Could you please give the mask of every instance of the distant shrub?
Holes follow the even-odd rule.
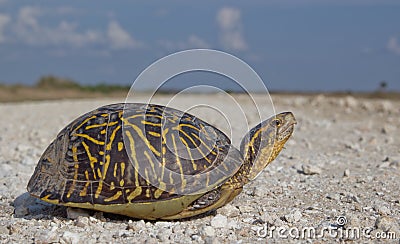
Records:
[[[82,86],[83,90],[90,92],[93,92],[108,93],[122,91],[128,91],[130,87],[128,86],[118,85],[114,85],[103,83],[101,83],[96,85],[92,85]]]
[[[48,75],[49,76],[44,76],[39,79],[35,86],[36,88],[45,89],[74,89],[86,92],[97,92],[107,94],[107,93],[123,91],[123,92],[127,92],[130,87],[128,86],[108,84],[104,82],[98,84],[92,85],[83,85],[70,79],[57,77],[56,76]]]
[[[40,78],[36,84],[36,87],[39,88],[47,88],[45,89],[52,88],[58,89],[62,88],[64,89],[66,88],[73,89],[77,89],[81,88],[81,85],[78,83],[70,79],[64,78],[60,78],[55,76],[49,75],[48,76],[44,76]]]

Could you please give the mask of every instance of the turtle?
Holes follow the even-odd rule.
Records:
[[[231,202],[242,190],[244,185],[256,178],[268,164],[276,158],[293,132],[296,121],[292,112],[282,112],[263,121],[251,129],[244,135],[240,145],[240,150],[234,147],[228,137],[219,129],[191,114],[172,108],[156,104],[136,103],[119,103],[102,106],[77,118],[61,130],[42,155],[27,186],[27,191],[34,197],[49,203],[71,207],[88,209],[128,216],[132,218],[154,220],[158,219],[165,220],[182,219],[209,213]]]

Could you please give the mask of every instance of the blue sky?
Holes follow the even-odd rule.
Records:
[[[0,0],[0,81],[4,83],[18,83],[33,84],[39,77],[48,74],[70,78],[85,84],[104,82],[118,84],[130,84],[149,65],[158,59],[177,51],[194,48],[210,48],[228,52],[244,60],[260,75],[269,89],[274,90],[330,91],[337,90],[374,91],[381,80],[386,80],[390,89],[400,91],[400,0],[318,0],[214,1],[153,1],[149,2],[125,1],[112,2],[103,0],[91,1],[22,1]],[[203,76],[182,76],[173,86],[178,86],[182,83],[196,84]],[[210,78],[207,74],[204,79],[212,80],[224,84],[218,75]]]

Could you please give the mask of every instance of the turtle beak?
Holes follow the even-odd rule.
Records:
[[[278,139],[279,141],[283,140],[287,140],[292,134],[294,130],[294,126],[298,123],[297,122],[294,116],[291,112],[284,112],[282,113],[281,113],[277,116],[282,119],[283,124],[277,131]]]
[[[297,122],[292,112],[284,112],[280,114],[283,118],[285,122],[285,124],[291,126],[289,125],[293,125],[297,124]]]

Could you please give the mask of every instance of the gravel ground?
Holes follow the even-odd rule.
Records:
[[[26,193],[26,185],[41,154],[61,128],[79,115],[102,105],[119,101],[113,100],[73,100],[7,104],[0,104],[1,119],[0,124],[0,243],[127,243],[144,242],[148,243],[169,242],[187,243],[191,242],[210,243],[291,242],[352,241],[375,242],[378,237],[387,238],[383,241],[398,243],[400,236],[400,198],[399,194],[400,178],[400,101],[357,99],[353,97],[297,96],[273,96],[277,111],[293,111],[298,121],[294,134],[278,158],[260,174],[257,179],[245,186],[244,191],[229,204],[207,215],[182,221],[144,221],[98,212],[86,212],[47,204],[34,199]],[[216,103],[221,102],[217,95],[196,95],[200,99],[205,99]],[[249,102],[243,102],[242,106],[250,118],[254,117]],[[205,115],[203,119],[219,127],[222,122]],[[193,97],[179,97],[183,103]],[[168,98],[160,97],[158,101],[162,102]]]

